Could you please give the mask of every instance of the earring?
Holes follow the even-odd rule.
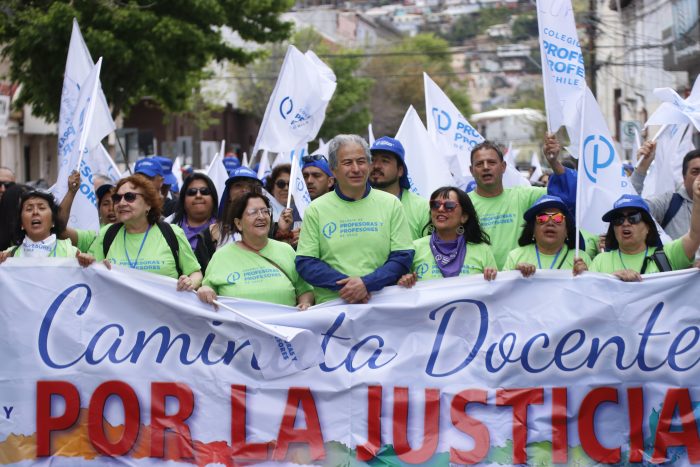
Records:
[[[456,233],[459,235],[463,235],[465,231],[464,227],[465,226],[461,225],[456,229]]]
[[[427,228],[429,234],[432,234],[435,230],[435,226],[432,224],[430,224]]]

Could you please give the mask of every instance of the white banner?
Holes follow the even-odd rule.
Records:
[[[395,138],[400,141],[405,149],[405,163],[407,167],[411,191],[425,198],[429,197],[434,190],[440,187],[454,185],[455,183],[448,166],[447,160],[437,149],[430,137],[418,114],[411,105],[406,113]]]
[[[254,148],[253,155],[261,148],[273,152],[282,152],[291,147],[297,147],[315,138],[325,118],[326,109],[336,87],[336,79],[331,69],[325,64],[310,50],[303,54],[291,44],[288,49],[275,87],[270,97]]]
[[[9,260],[0,267],[0,329],[8,330],[0,341],[0,463],[29,465],[49,456],[44,462],[61,465],[155,465],[167,460],[203,465],[274,461],[334,465],[457,464],[579,463],[700,462],[700,443],[696,422],[700,396],[700,330],[697,325],[697,296],[700,274],[697,270],[646,276],[642,283],[625,283],[608,276],[589,273],[575,279],[566,271],[538,271],[534,278],[523,279],[518,272],[499,273],[497,281],[485,283],[479,275],[424,282],[409,290],[391,287],[373,295],[370,305],[348,305],[332,302],[300,312],[287,307],[230,299],[224,301],[243,313],[281,329],[305,329],[291,345],[254,330],[223,309],[216,313],[190,293],[176,292],[174,280],[143,272],[98,266],[81,270],[74,260]],[[321,365],[268,381],[259,369],[287,365],[308,366],[320,339]]]
[[[690,123],[695,127],[697,131],[700,131],[700,75],[696,80],[690,94],[686,99],[682,99],[674,89],[670,88],[655,88],[653,92],[655,96],[663,102],[644,125],[654,125],[671,124],[684,125]]]

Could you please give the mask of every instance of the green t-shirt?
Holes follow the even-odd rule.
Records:
[[[318,258],[342,274],[361,277],[371,273],[384,264],[392,251],[413,250],[410,233],[401,204],[397,196],[372,188],[365,198],[355,201],[347,201],[340,198],[335,192],[331,192],[313,201],[306,210],[297,249],[297,255]],[[313,287],[317,303],[325,302],[338,297],[338,293],[329,289]]]
[[[121,226],[109,248],[107,258],[113,264],[163,275],[177,279],[178,276],[174,258],[171,250],[157,225],[152,225],[147,232],[134,234],[125,233],[125,227]],[[178,242],[180,265],[183,274],[188,275],[201,269],[199,264],[183,231],[179,226],[171,224]],[[89,252],[99,261],[105,259],[103,252],[103,242],[105,234],[111,224],[102,227],[97,238],[93,243]],[[142,242],[147,234],[146,241]]]
[[[76,229],[77,237],[77,248],[82,252],[88,252],[92,244],[97,237],[97,233],[95,231],[91,230]]]
[[[53,252],[49,254],[49,257],[74,258],[77,255],[78,249],[72,245],[70,239],[65,239],[61,240],[59,239],[56,241],[55,254]],[[11,252],[14,250],[13,257],[22,257],[22,246],[17,247],[17,248],[13,246],[4,251]]]
[[[412,267],[412,271],[416,273],[419,280],[441,279],[443,276],[436,262],[433,254],[430,248],[430,236],[426,236],[413,242],[415,249],[415,254]],[[484,243],[477,244],[473,243],[467,243],[467,251],[459,276],[483,273],[484,268],[489,267],[496,267],[495,259],[488,244]]]
[[[585,242],[585,251],[591,259],[595,258],[599,253],[599,237],[600,236],[581,228],[580,233],[583,238]]]
[[[508,255],[504,265],[503,270],[514,270],[517,263],[526,263],[534,265],[539,269],[551,269],[572,270],[575,257],[575,249],[569,249],[565,244],[559,255],[547,255],[540,253],[540,264],[538,264],[535,243],[513,249]],[[591,261],[590,256],[584,251],[580,251],[579,255],[586,265],[590,265]]]
[[[303,280],[298,274],[295,267],[295,253],[292,247],[285,243],[273,240],[269,240],[267,245],[260,251],[260,255],[242,248],[236,243],[229,244],[216,251],[207,267],[203,285],[209,286],[219,295],[268,302],[284,305],[295,306],[299,295],[312,291],[312,287]],[[268,258],[281,268],[283,271],[264,258]]]
[[[410,231],[413,240],[417,240],[423,237],[427,232],[422,232],[430,220],[429,201],[403,188],[400,200],[404,210],[404,212]]]
[[[474,191],[468,193],[478,215],[481,228],[489,234],[491,243],[491,248],[497,263],[498,268],[502,270],[508,253],[518,246],[518,241],[524,224],[523,215],[537,199],[546,194],[546,188],[518,186],[504,189],[503,193],[495,197],[482,197]]]
[[[623,253],[619,250],[614,250],[598,254],[593,260],[589,270],[593,272],[612,273],[621,270],[630,269],[641,273],[645,256],[645,251],[634,255],[628,255]],[[678,270],[688,268],[692,264],[693,258],[688,258],[685,254],[682,243],[682,237],[664,245],[664,251],[673,270]],[[648,260],[645,274],[660,272],[658,268],[653,260]],[[656,251],[656,247],[650,247],[646,256],[650,256]]]

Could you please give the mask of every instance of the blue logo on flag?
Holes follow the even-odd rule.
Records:
[[[451,126],[451,118],[448,113],[443,110],[434,107],[432,110],[433,117],[437,128],[440,133],[446,132]]]
[[[584,141],[582,158],[583,156],[584,168],[586,175],[591,182],[597,183],[598,170],[603,169],[611,165],[615,156],[615,151],[613,146],[609,140],[601,135],[589,135]]]
[[[322,231],[323,234],[326,238],[330,239],[337,229],[337,226],[335,222],[329,222],[323,226]]]
[[[286,120],[286,116],[290,114],[292,112],[293,108],[293,102],[291,98],[292,97],[287,96],[285,97],[284,97],[280,103],[279,109],[280,115],[281,113],[282,118]]]
[[[240,278],[240,273],[238,272],[232,272],[234,273],[230,273],[227,277],[227,283],[230,284],[235,284]]]

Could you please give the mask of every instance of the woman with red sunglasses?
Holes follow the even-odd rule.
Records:
[[[413,242],[415,253],[412,268],[412,273],[404,275],[397,284],[410,288],[418,280],[425,280],[476,274],[482,274],[486,280],[495,279],[497,271],[496,262],[490,247],[489,236],[481,229],[476,212],[467,194],[459,188],[447,186],[437,189],[431,196],[429,204],[431,219],[427,227],[431,234]]]
[[[558,196],[543,195],[524,213],[525,226],[518,242],[520,246],[509,253],[504,266],[503,270],[519,270],[525,278],[534,274],[537,269],[548,269],[571,270],[577,275],[586,270],[591,260],[588,254],[581,249],[577,259],[575,252],[575,223],[566,205]]]

